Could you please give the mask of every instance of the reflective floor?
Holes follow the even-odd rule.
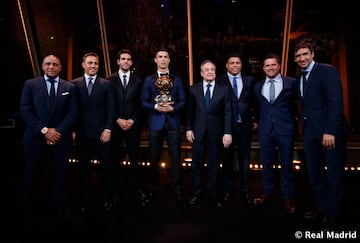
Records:
[[[122,197],[117,205],[107,212],[100,207],[96,207],[85,216],[79,211],[79,189],[78,176],[75,166],[70,166],[69,197],[68,206],[72,218],[66,222],[61,222],[56,219],[48,206],[50,201],[51,183],[50,178],[44,177],[44,185],[41,189],[42,200],[38,206],[38,218],[31,229],[24,228],[24,220],[21,213],[19,191],[21,178],[16,177],[5,184],[5,197],[2,197],[3,204],[1,221],[3,226],[0,238],[0,242],[136,242],[161,243],[169,242],[174,243],[181,242],[262,242],[262,240],[280,240],[300,242],[294,235],[309,233],[318,233],[324,230],[321,226],[303,219],[303,213],[313,205],[313,199],[305,172],[296,171],[296,190],[295,197],[297,208],[295,215],[289,215],[284,212],[278,184],[279,178],[278,171],[275,179],[277,192],[275,200],[271,206],[265,208],[253,205],[245,205],[240,199],[239,194],[228,204],[223,208],[215,208],[206,199],[200,204],[193,207],[179,208],[171,194],[170,174],[163,170],[160,179],[160,191],[157,202],[146,207],[142,207],[136,204],[128,189],[129,180],[128,173],[125,169],[121,172],[122,180],[120,189]],[[346,190],[343,215],[336,231],[341,232],[356,232],[358,239],[360,235],[360,198],[359,194],[360,176],[358,172],[347,172],[346,177]],[[250,171],[251,193],[253,197],[259,196],[261,192],[261,171]],[[192,179],[190,170],[183,171],[185,191],[190,197]],[[95,185],[99,178],[99,172],[94,168],[93,178]],[[99,189],[95,186],[94,195],[95,200]],[[238,182],[238,176],[234,179]],[[305,238],[305,242],[310,240]]]

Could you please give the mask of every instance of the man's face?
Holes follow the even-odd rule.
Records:
[[[96,74],[97,74],[99,67],[99,62],[98,57],[92,56],[87,56],[83,62],[82,61],[82,66],[84,70],[84,72],[88,75],[92,76]]]
[[[59,59],[56,57],[52,55],[45,57],[42,64],[42,69],[46,75],[50,77],[54,77],[58,76],[62,68],[62,66]]]
[[[280,69],[281,67],[276,58],[268,58],[264,60],[263,66],[263,70],[267,77],[271,78],[271,79],[276,77],[280,72]]]
[[[216,68],[214,64],[210,63],[206,63],[201,67],[201,71],[200,73],[203,80],[207,81],[211,81],[215,80],[216,76]]]
[[[170,60],[169,53],[165,51],[158,51],[156,55],[154,59],[154,60],[157,65],[158,69],[163,70],[168,69],[170,62]]]
[[[239,57],[230,57],[227,62],[226,64],[226,68],[229,73],[234,76],[241,72],[242,67],[242,63]]]
[[[123,53],[123,55],[122,53],[117,61],[117,63],[122,71],[127,72],[131,67],[133,63],[131,55],[127,53]]]
[[[294,61],[303,69],[310,65],[310,64],[313,60],[314,56],[314,52],[313,54],[310,49],[306,48],[300,48],[299,50],[295,52],[294,57]]]

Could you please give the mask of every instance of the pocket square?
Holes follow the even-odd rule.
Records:
[[[62,96],[69,95],[69,92],[65,92],[61,94]]]

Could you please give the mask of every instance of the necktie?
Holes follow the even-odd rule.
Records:
[[[302,92],[303,90],[302,94],[304,97],[306,85],[307,81],[306,76],[308,72],[309,71],[303,71],[301,72],[302,80],[302,85],[303,85],[302,89],[303,87]]]
[[[236,76],[234,76],[233,79],[233,87],[234,93],[236,97],[237,99],[238,97],[238,91],[237,87]]]
[[[92,79],[93,79],[91,76],[88,80],[88,94],[90,95],[92,91],[93,85]]]
[[[50,91],[49,100],[50,98],[50,104],[53,105],[55,104],[56,95],[55,92],[55,84],[54,86],[55,80],[51,78],[48,80],[51,84]]]
[[[127,86],[127,76],[125,75],[123,75],[123,87],[126,88]]]
[[[207,108],[209,107],[210,99],[211,101],[210,90],[211,84],[207,84],[207,87],[205,95],[205,100]]]
[[[269,100],[271,104],[274,102],[275,98],[275,89],[274,80],[270,80],[269,83],[270,81],[269,96]]]

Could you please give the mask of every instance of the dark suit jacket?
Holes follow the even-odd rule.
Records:
[[[242,120],[242,124],[245,129],[251,130],[253,126],[254,110],[254,105],[255,101],[254,90],[255,78],[251,76],[241,73],[242,80],[243,84],[243,89],[238,99],[232,91],[232,99],[231,97],[232,102],[233,122],[234,127],[237,123],[237,119],[236,114],[240,114]],[[232,88],[231,82],[229,79],[228,75],[224,73],[217,81],[217,83],[222,83],[228,85],[231,90]]]
[[[300,93],[300,89],[298,89],[300,101],[301,101],[301,121],[303,128],[305,119],[306,121],[306,129],[310,129],[310,133],[316,135],[321,142],[324,133],[335,135],[335,136],[340,135],[339,132],[344,132],[344,128],[349,129],[343,113],[343,96],[340,76],[337,70],[332,65],[316,63],[315,64],[308,78],[304,97],[301,97]],[[297,78],[298,82],[300,83],[300,77]]]
[[[148,123],[149,129],[156,130],[162,130],[166,118],[171,128],[175,129],[179,129],[181,124],[181,117],[180,119],[181,110],[185,105],[186,99],[182,81],[180,77],[170,74],[170,77],[173,81],[173,87],[170,94],[174,103],[174,111],[171,113],[161,113],[154,109],[156,103],[154,99],[159,94],[154,84],[158,74],[154,74],[146,77],[144,81],[141,97],[142,108],[148,111]]]
[[[116,72],[105,78],[111,81],[113,86],[115,105],[115,117],[114,122],[119,118],[126,119],[133,119],[135,123],[133,124],[139,126],[141,121],[141,107],[140,98],[142,86],[142,79],[136,75],[130,74],[130,78],[128,84],[126,88],[126,93],[125,91],[120,78],[118,72]]]
[[[79,107],[79,114],[76,129],[77,134],[83,138],[95,139],[99,139],[104,129],[112,129],[114,120],[114,99],[112,87],[111,83],[107,80],[98,76],[97,77],[94,84],[91,95],[91,100],[88,94],[85,77],[83,76],[76,79],[72,80],[76,87],[78,91]]]
[[[282,76],[283,84],[283,88],[276,99],[272,105],[261,93],[265,80],[260,81],[255,84],[254,89],[258,104],[257,109],[256,118],[259,124],[259,135],[265,134],[269,134],[273,128],[278,135],[294,135],[295,129],[295,120],[297,105],[297,84],[295,78],[290,77],[286,76]]]
[[[202,141],[207,134],[207,138],[213,141],[221,141],[223,134],[232,134],[232,122],[231,99],[229,87],[230,86],[215,82],[215,84],[213,93],[208,110],[205,103],[203,85],[203,81],[196,83],[190,87],[188,103],[187,102],[186,123],[186,130],[191,130],[194,132],[195,140]]]
[[[25,81],[21,97],[20,106],[20,114],[25,124],[25,128],[23,142],[25,147],[32,148],[47,147],[46,142],[40,130],[44,127],[55,127],[62,135],[61,139],[57,144],[57,146],[70,146],[72,143],[72,131],[76,119],[78,106],[77,107],[76,90],[74,85],[70,82],[60,79],[57,91],[55,108],[52,110],[49,104],[49,98],[47,90],[46,82],[42,76],[37,78],[31,79]]]

